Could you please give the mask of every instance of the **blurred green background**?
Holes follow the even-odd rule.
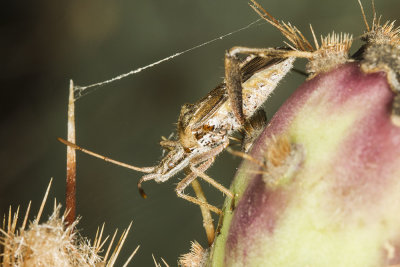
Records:
[[[32,213],[36,213],[50,178],[55,177],[49,201],[55,198],[64,203],[66,148],[55,139],[66,135],[68,84],[71,78],[80,86],[104,80],[171,55],[247,25],[258,18],[245,0],[176,0],[162,1],[140,0],[133,1],[79,0],[61,1],[39,0],[35,1],[9,1],[3,4],[1,15],[1,96],[0,167],[0,213],[4,214],[10,205],[21,205],[24,212],[29,200],[33,200]],[[76,102],[77,143],[87,148],[119,160],[142,166],[154,165],[162,156],[158,143],[162,135],[167,136],[173,131],[182,104],[196,101],[222,81],[224,73],[223,64],[224,51],[235,45],[258,47],[282,46],[283,39],[279,32],[268,24],[262,24],[196,50],[140,73],[103,87]],[[152,181],[143,185],[150,198],[142,200],[135,185],[142,174],[129,171],[78,152],[77,210],[83,218],[78,226],[84,236],[93,237],[98,226],[106,221],[106,233],[111,234],[115,228],[124,229],[133,219],[133,227],[122,252],[120,264],[139,243],[141,247],[131,266],[153,266],[151,254],[163,258],[172,266],[176,265],[178,255],[188,252],[191,240],[196,240],[206,247],[206,240],[198,207],[175,196],[174,187],[182,174],[163,184],[157,184]],[[317,35],[343,31],[359,36],[365,28],[357,1],[279,0],[259,1],[276,18],[293,23],[310,39],[309,22],[313,25]],[[224,153],[207,173],[228,187],[241,160]],[[305,78],[292,72],[281,84],[266,106],[269,119],[284,100]],[[398,0],[376,2],[377,12],[390,20],[398,19],[400,4]],[[223,200],[222,195],[208,185],[203,185],[211,203],[221,207]],[[371,3],[363,1],[367,16],[371,18]],[[304,62],[299,61],[298,68],[304,69]],[[50,213],[50,201],[46,214]]]

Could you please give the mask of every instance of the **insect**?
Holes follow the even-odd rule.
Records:
[[[242,99],[244,116],[239,119],[231,108],[230,96],[226,84],[222,83],[195,104],[184,104],[181,110],[177,125],[177,134],[174,140],[163,138],[159,144],[168,152],[157,166],[141,168],[121,163],[99,155],[62,139],[58,139],[65,144],[92,155],[137,171],[148,173],[139,180],[138,187],[141,194],[145,199],[146,195],[141,184],[146,181],[153,180],[159,183],[164,182],[186,168],[189,170],[188,175],[179,182],[175,190],[178,196],[191,202],[205,207],[213,212],[220,213],[220,209],[207,203],[183,193],[184,189],[196,178],[200,177],[228,196],[233,198],[233,194],[226,188],[204,173],[211,166],[215,159],[229,144],[229,138],[234,132],[243,128],[250,134],[250,127],[260,127],[260,123],[265,122],[265,114],[263,110],[257,111],[284,75],[291,70],[294,58],[275,59],[250,56],[238,65],[243,83],[243,95]]]
[[[231,136],[238,131],[245,131],[244,143],[243,147],[248,150],[253,139],[249,133],[249,129],[265,126],[265,113],[259,109],[284,76],[292,69],[294,60],[298,58],[306,58],[310,61],[307,65],[307,72],[311,77],[351,60],[348,54],[352,41],[351,36],[333,34],[323,38],[319,46],[311,27],[314,38],[315,48],[310,44],[296,27],[276,20],[256,2],[252,0],[251,7],[263,18],[279,30],[290,42],[286,48],[262,48],[234,47],[227,51],[225,57],[225,80],[202,99],[194,104],[184,104],[181,110],[177,125],[177,133],[171,138],[163,138],[160,143],[161,147],[168,152],[156,166],[142,168],[126,164],[101,156],[62,139],[60,141],[81,151],[139,172],[148,173],[139,180],[138,185],[139,192],[145,199],[146,195],[142,187],[143,182],[153,180],[158,183],[166,181],[185,169],[186,175],[178,184],[175,190],[179,197],[206,208],[216,213],[221,213],[220,209],[206,202],[194,197],[184,194],[184,189],[198,177],[203,179],[231,198],[235,197],[232,192],[214,180],[205,173],[215,160],[216,156],[228,147]]]

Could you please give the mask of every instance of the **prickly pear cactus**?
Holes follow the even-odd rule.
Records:
[[[361,71],[358,63],[349,63],[304,83],[280,109],[255,144],[251,154],[255,161],[244,161],[231,188],[238,195],[235,209],[230,211],[231,203],[226,204],[221,230],[212,248],[211,257],[212,266],[384,266],[400,263],[400,128],[392,123],[390,113],[394,95],[389,86],[384,72],[366,74]]]
[[[220,221],[220,229],[207,257],[207,266],[347,266],[351,267],[400,266],[400,98],[399,94],[400,52],[399,29],[388,23],[381,26],[375,18],[373,24],[363,36],[365,43],[352,57],[347,54],[351,45],[351,38],[333,35],[323,39],[321,46],[314,49],[296,49],[310,52],[308,67],[309,78],[284,104],[275,115],[253,146],[248,158],[241,166],[230,189],[237,195],[233,204],[230,198],[226,200],[223,216]],[[289,30],[295,27],[279,24]]]

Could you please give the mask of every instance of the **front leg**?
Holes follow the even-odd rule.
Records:
[[[227,52],[225,56],[225,82],[227,89],[228,94],[231,107],[236,118],[242,126],[245,122],[245,118],[243,112],[242,88],[242,77],[240,67],[240,61],[236,55],[231,53]]]
[[[280,62],[279,59],[283,60],[290,57],[297,57],[310,58],[313,53],[303,51],[283,49],[267,48],[251,48],[238,46],[231,49],[225,53],[225,83],[226,85],[230,103],[234,115],[241,125],[244,125],[246,120],[243,109],[242,83],[246,81],[242,79],[250,78],[254,74],[261,70],[274,65]],[[252,64],[252,60],[257,57],[266,59],[256,65]],[[243,61],[241,61],[238,56],[239,54],[248,55],[252,55]]]
[[[175,190],[177,194],[177,196],[186,200],[193,203],[206,208],[218,214],[222,214],[222,211],[216,207],[204,201],[198,199],[194,197],[187,195],[183,193],[184,189],[194,180],[198,177],[197,173],[191,172],[184,179],[179,182]],[[210,158],[199,166],[197,169],[201,172],[205,172],[212,164],[214,160],[214,158]]]
[[[209,204],[206,202],[190,196],[183,193],[184,189],[194,180],[198,177],[200,177],[228,196],[232,198],[233,196],[232,192],[205,174],[205,171],[211,166],[215,159],[215,157],[225,149],[229,143],[229,140],[212,149],[208,151],[204,152],[197,156],[192,159],[189,166],[191,172],[182,180],[178,184],[175,190],[178,196],[189,201],[198,205],[206,208],[220,215],[222,211],[214,206]]]
[[[221,184],[216,181],[209,176],[203,171],[202,172],[200,168],[193,167],[195,166],[190,166],[190,169],[196,176],[201,178],[210,184],[230,198],[233,199],[234,197],[233,193],[228,189]]]
[[[260,134],[263,131],[267,124],[267,119],[265,111],[262,109],[260,109],[254,113],[245,123],[243,126],[242,133],[242,141],[241,150],[246,153],[249,152],[249,151],[253,144]]]

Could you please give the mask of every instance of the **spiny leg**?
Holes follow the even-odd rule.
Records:
[[[209,176],[195,167],[193,166],[189,167],[191,168],[192,172],[196,174],[196,175],[212,185],[231,199],[231,205],[230,209],[232,210],[234,209],[236,205],[235,200],[236,195],[233,194],[230,190],[226,188],[222,185],[217,182]]]
[[[263,163],[257,160],[248,154],[247,153],[250,149],[252,145],[257,138],[267,125],[267,119],[265,111],[261,109],[256,112],[246,121],[241,130],[242,139],[237,139],[235,140],[241,142],[241,151],[234,150],[230,147],[227,148],[227,151],[232,154],[243,158],[251,161],[255,163],[260,166],[264,167]]]
[[[236,57],[236,59],[239,54],[248,55],[252,55],[264,58],[269,58],[273,59],[280,58],[282,59],[291,57],[302,58],[310,58],[313,56],[313,52],[296,50],[289,49],[271,48],[255,48],[239,46],[235,46],[228,50],[226,54],[230,57]]]
[[[239,54],[255,56],[268,59],[271,59],[271,64],[275,64],[272,62],[277,59],[283,59],[291,57],[312,58],[314,49],[311,45],[298,29],[290,24],[282,23],[277,20],[258,4],[255,0],[251,0],[250,6],[264,19],[279,30],[289,41],[291,44],[289,49],[261,48],[252,48],[237,46],[232,48],[226,52],[225,59],[225,80],[232,109],[238,121],[243,125],[245,120],[242,103],[243,103],[242,90],[241,63],[246,64],[246,61],[241,62],[238,56]]]
[[[225,81],[229,98],[230,104],[235,116],[238,120],[240,124],[244,124],[245,118],[243,112],[242,87],[242,77],[240,67],[240,60],[234,55],[229,54],[231,53],[226,53],[225,58]]]
[[[212,185],[217,189],[226,195],[232,198],[233,197],[233,193],[229,190],[223,186],[207,175],[206,176],[205,171],[195,167],[197,165],[210,159],[214,160],[216,156],[224,150],[229,144],[229,140],[227,140],[227,141],[209,151],[203,153],[195,157],[191,160],[190,168],[193,173],[197,173],[197,177],[199,176]]]
[[[215,238],[215,230],[210,210],[202,206],[200,206],[201,211],[203,219],[203,226],[205,230],[209,246],[211,246]],[[208,203],[203,191],[199,182],[195,179],[196,180],[193,180],[191,184],[197,198],[198,199],[207,203]]]
[[[243,125],[245,123],[246,119],[243,112],[242,82],[242,63],[245,64],[249,62],[242,62],[238,56],[240,54],[257,56],[263,58],[272,59],[264,63],[266,67],[270,61],[270,66],[278,59],[282,59],[292,57],[299,57],[310,58],[313,54],[310,52],[284,49],[266,48],[252,48],[236,46],[227,51],[225,55],[225,81],[231,107],[239,123]]]
[[[234,196],[232,192],[228,189],[219,183],[217,182],[198,168],[197,168],[192,165],[193,166],[190,166],[191,171],[198,177],[200,177],[207,182],[216,188],[227,196],[231,198],[235,197]]]
[[[213,243],[215,236],[215,230],[212,217],[211,216],[210,209],[203,205],[199,205],[203,218],[203,226],[206,232],[207,237],[209,245]],[[209,151],[203,153],[193,158],[190,166],[202,163],[207,160],[211,158],[215,158],[215,156],[219,154],[224,148],[227,144],[223,144]],[[201,187],[200,183],[195,179],[191,183],[193,189],[196,195],[197,199],[203,202],[208,204],[207,200]],[[184,172],[188,175],[194,172],[190,168],[186,168]],[[230,141],[225,142],[228,144]]]
[[[184,179],[180,181],[175,189],[176,193],[177,193],[178,197],[182,198],[197,205],[202,206],[218,214],[222,214],[222,211],[216,207],[206,202],[200,200],[194,197],[192,197],[183,193],[183,191],[193,180],[197,178],[197,174],[196,174],[192,172],[191,173],[187,175]],[[201,173],[207,170],[212,164],[214,160],[214,158],[210,158],[199,166],[198,169]]]
[[[260,134],[263,131],[267,124],[267,117],[265,111],[261,109],[257,111],[247,120],[243,126],[242,150],[242,151],[246,153],[249,151],[253,144]]]
[[[175,140],[171,140],[170,138],[172,138],[173,135],[171,133],[170,137],[167,138],[163,136],[161,136],[161,140],[162,139],[159,143],[161,147],[170,151],[177,148],[179,145],[180,147],[180,142]]]
[[[220,215],[221,210],[212,205],[211,205],[204,201],[201,201],[198,199],[185,194],[183,194],[183,190],[195,179],[199,176],[208,182],[216,188],[228,196],[233,198],[233,193],[229,190],[205,174],[205,172],[211,165],[215,159],[215,157],[225,149],[228,145],[230,141],[227,141],[222,144],[216,147],[209,151],[203,153],[196,157],[192,159],[190,164],[190,168],[192,172],[186,176],[183,180],[179,182],[175,190],[176,190],[178,196],[191,202],[197,204],[206,208]],[[199,164],[201,165],[198,167],[194,167]]]
[[[256,164],[261,167],[265,167],[265,164],[264,164],[260,161],[256,159],[252,156],[246,153],[239,151],[234,150],[230,148],[228,148],[227,151],[233,155],[243,158],[243,159],[248,160]]]

